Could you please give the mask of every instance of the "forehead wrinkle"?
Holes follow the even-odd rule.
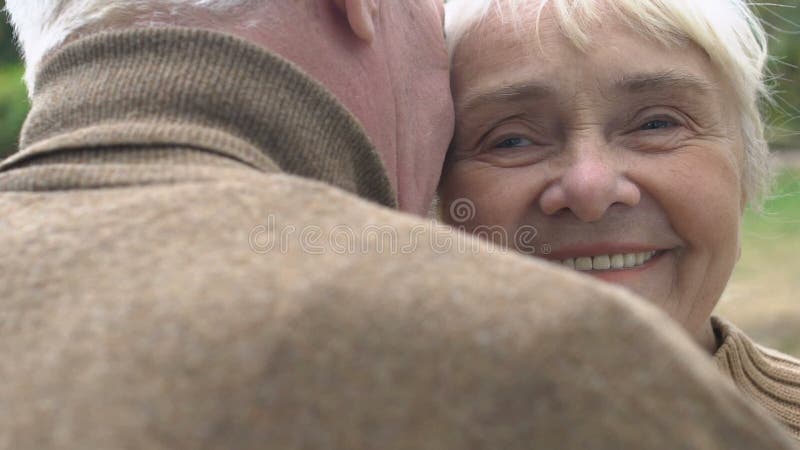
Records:
[[[484,106],[506,103],[516,103],[540,99],[552,96],[554,92],[553,88],[545,84],[538,82],[520,82],[494,88],[488,89],[467,95],[465,99],[459,102],[458,106],[458,110],[466,113]]]
[[[718,90],[714,84],[700,77],[688,73],[675,71],[662,71],[664,72],[638,73],[625,75],[614,84],[615,89],[632,93],[643,93],[657,91],[669,90],[674,91],[678,90],[691,92],[700,95],[705,95]]]

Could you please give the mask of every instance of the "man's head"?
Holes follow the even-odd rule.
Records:
[[[374,0],[8,0],[6,4],[26,61],[26,79],[31,95],[35,94],[37,69],[47,55],[69,41],[105,30],[165,26],[184,26],[214,30],[233,34],[280,54],[298,65],[333,92],[359,120],[378,150],[397,193],[401,209],[416,213],[425,213],[434,194],[447,145],[452,135],[452,105],[449,88],[449,64],[443,36],[443,6],[439,0],[378,1]]]

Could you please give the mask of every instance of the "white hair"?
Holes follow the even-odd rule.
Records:
[[[512,24],[513,32],[530,33],[538,38],[538,17],[548,4],[552,6],[555,19],[564,35],[578,48],[585,51],[591,40],[587,30],[600,19],[600,8],[605,6],[637,32],[671,47],[689,41],[700,47],[733,87],[741,116],[741,126],[745,149],[745,166],[743,170],[743,188],[751,205],[758,209],[768,188],[770,176],[768,150],[760,107],[763,101],[770,101],[770,92],[766,82],[767,43],[768,37],[761,24],[745,0],[450,0],[446,5],[446,32],[451,58],[455,55],[459,42],[492,13],[497,14],[501,21]],[[525,7],[528,13],[534,4],[538,4],[535,23],[521,23],[522,18],[531,16],[522,12]]]
[[[25,81],[30,94],[34,93],[35,75],[40,62],[47,54],[69,39],[88,33],[115,26],[125,26],[141,23],[187,25],[192,25],[191,17],[203,16],[212,20],[217,20],[221,17],[239,17],[247,5],[256,5],[264,2],[259,0],[6,0],[6,8],[15,31],[26,65]]]

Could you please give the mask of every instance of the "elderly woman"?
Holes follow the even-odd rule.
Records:
[[[800,361],[756,345],[735,326],[711,314],[724,289],[740,253],[739,234],[744,205],[758,205],[766,186],[767,151],[758,104],[767,92],[763,81],[767,38],[744,0],[455,0],[448,3],[447,30],[454,72],[452,83],[458,121],[440,192],[445,220],[469,231],[492,229],[489,237],[599,279],[624,286],[655,303],[681,324],[715,358],[718,365],[744,393],[763,406],[800,437]],[[464,204],[473,209],[466,214],[457,214]]]

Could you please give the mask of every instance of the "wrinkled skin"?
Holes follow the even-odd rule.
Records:
[[[741,186],[743,146],[733,91],[702,51],[690,44],[671,49],[635,33],[608,15],[590,32],[591,46],[584,54],[561,34],[546,7],[540,23],[541,48],[533,37],[516,34],[492,17],[461,42],[454,56],[453,92],[457,116],[455,136],[441,191],[444,210],[460,199],[469,199],[475,206],[474,217],[463,223],[446,216],[446,220],[472,231],[481,226],[502,226],[511,244],[515,231],[523,227],[536,227],[538,248],[526,250],[559,263],[569,258],[657,251],[654,257],[641,266],[618,270],[592,270],[586,273],[627,287],[663,308],[710,350],[715,346],[708,319],[726,284],[739,254],[739,227],[744,196]]]

